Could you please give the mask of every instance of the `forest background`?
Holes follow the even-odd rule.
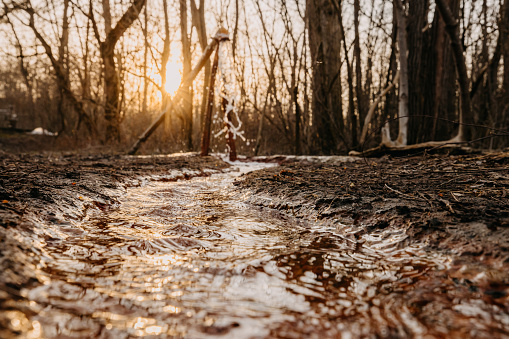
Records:
[[[0,108],[13,107],[18,117],[17,129],[29,130],[39,126],[58,134],[57,141],[71,148],[101,144],[127,148],[149,126],[178,88],[181,79],[188,75],[220,26],[229,31],[240,118],[246,140],[237,139],[237,146],[243,154],[341,154],[378,145],[401,146],[432,141],[466,142],[478,148],[501,149],[508,146],[509,96],[509,0],[423,0],[415,1],[393,0],[263,0],[259,1],[241,0],[131,0],[3,0],[0,15]],[[146,154],[199,150],[211,65],[210,59],[192,85],[171,109],[163,124],[141,149]],[[214,128],[216,133],[222,129],[221,106],[216,94]],[[213,150],[224,151],[224,134],[213,140]]]

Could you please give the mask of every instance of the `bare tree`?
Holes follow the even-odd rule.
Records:
[[[102,41],[94,15],[93,6],[93,1],[90,0],[89,4],[90,8],[89,17],[92,20],[95,36],[100,46],[100,54],[102,59],[104,76],[105,105],[104,112],[104,116],[106,120],[106,141],[118,141],[120,138],[120,99],[120,89],[119,78],[117,70],[117,65],[115,61],[115,52],[116,44],[125,32],[138,17],[147,0],[134,0],[130,6],[122,16],[115,26],[115,27],[108,31],[108,26],[105,25],[107,33],[105,39]],[[105,11],[105,17],[109,17],[109,12]],[[109,0],[103,0],[103,8],[105,3]]]
[[[59,90],[68,100],[78,115],[78,121],[75,129],[77,130],[82,122],[84,122],[89,132],[95,135],[96,128],[94,123],[84,109],[83,104],[72,91],[69,80],[64,64],[64,60],[61,60],[54,56],[52,49],[50,45],[37,27],[35,21],[35,11],[30,1],[27,1],[23,9],[29,16],[29,20],[28,25],[38,40],[42,45],[55,73]]]

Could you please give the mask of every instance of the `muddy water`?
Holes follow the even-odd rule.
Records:
[[[490,333],[503,334],[509,323],[503,307],[491,305],[471,290],[460,291],[443,272],[451,267],[449,258],[426,252],[420,245],[404,246],[405,236],[401,231],[385,231],[358,238],[349,234],[355,230],[345,225],[327,225],[316,222],[306,222],[245,204],[243,196],[233,190],[231,185],[237,174],[255,168],[243,164],[241,171],[178,182],[151,182],[141,187],[129,188],[117,207],[105,210],[91,210],[85,219],[62,224],[57,235],[40,243],[41,275],[46,284],[25,292],[36,314],[30,320],[33,326],[32,337],[99,338],[160,337],[212,338],[217,337],[242,338],[285,337],[407,337],[442,336],[449,333],[455,324],[462,324],[455,334],[484,337]],[[450,289],[457,289],[456,300],[447,297]]]

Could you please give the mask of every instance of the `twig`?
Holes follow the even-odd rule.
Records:
[[[420,198],[415,197],[404,193],[394,189],[390,187],[386,184],[385,183],[385,187],[390,190],[398,194],[410,199],[415,200],[427,201],[427,200]]]

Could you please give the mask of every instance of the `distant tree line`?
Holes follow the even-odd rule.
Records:
[[[228,28],[237,82],[239,109],[247,141],[238,141],[240,152],[251,154],[287,153],[340,154],[379,145],[402,146],[433,141],[475,141],[474,146],[495,149],[509,147],[509,0],[348,0],[214,0],[132,0],[128,1],[94,0],[3,0],[0,12],[0,44],[0,97],[4,103],[13,104],[28,122],[80,141],[129,144],[147,127],[174,93],[167,93],[165,85],[178,75],[167,72],[169,62],[181,62],[183,78],[189,73],[219,27]],[[211,70],[210,60],[193,85],[183,91],[183,96],[145,148],[146,152],[158,152],[198,150]],[[220,109],[216,109],[215,129],[221,129]],[[226,146],[222,137],[215,140],[216,150]]]

